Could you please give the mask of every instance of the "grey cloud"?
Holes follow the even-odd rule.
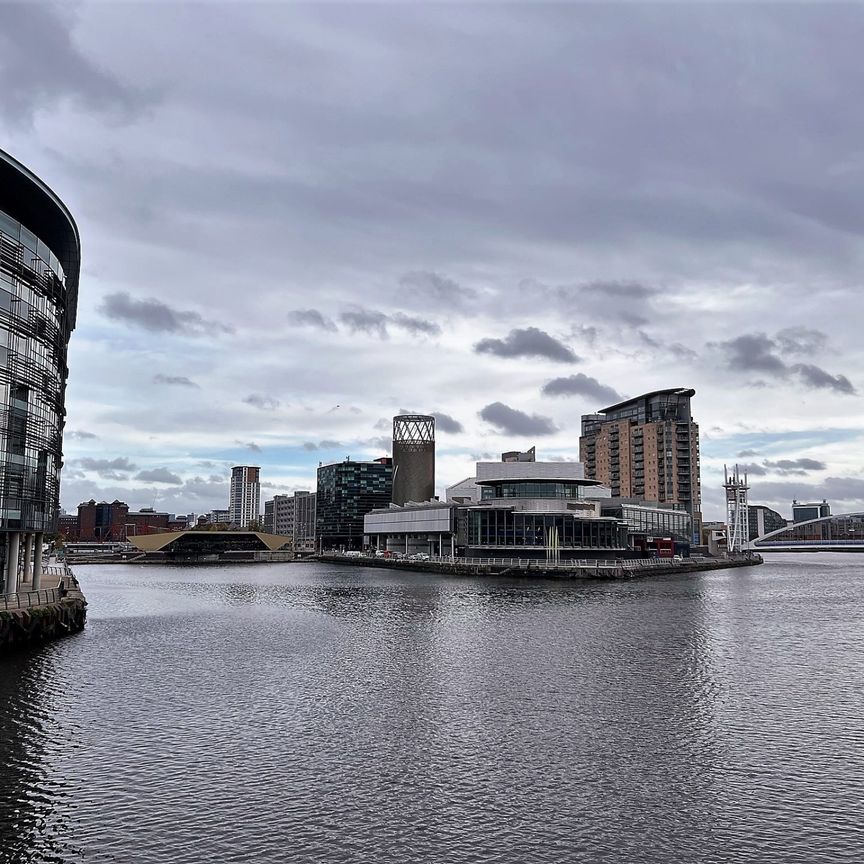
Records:
[[[90,440],[99,439],[97,435],[88,431],[82,430],[69,430],[64,432],[64,436],[66,439],[77,440]]]
[[[462,424],[451,416],[442,412],[434,412],[436,427],[436,431],[439,431],[450,434],[456,434],[464,432],[464,428]]]
[[[436,323],[423,319],[406,315],[402,313],[397,313],[390,318],[391,323],[406,330],[413,335],[418,336],[435,336],[441,334],[441,327]]]
[[[232,333],[234,328],[212,321],[206,320],[198,312],[177,310],[154,298],[140,299],[133,298],[126,291],[105,295],[99,310],[109,319],[140,327],[151,332],[174,333],[197,336]]]
[[[363,443],[365,443],[370,448],[384,451],[385,453],[389,453],[392,448],[392,441],[391,437],[381,436],[379,437],[374,437]]]
[[[172,386],[179,386],[191,388],[199,388],[199,385],[187,377],[185,376],[178,376],[166,375],[158,372],[154,377],[154,382]]]
[[[382,339],[388,338],[387,324],[388,318],[385,314],[373,310],[363,309],[356,309],[340,313],[339,320],[353,332],[363,332]]]
[[[556,378],[547,382],[542,388],[542,394],[552,396],[582,396],[607,405],[621,401],[622,397],[616,390],[606,385],[601,384],[598,380],[582,373],[578,373],[570,376]]]
[[[731,340],[719,343],[719,347],[725,351],[729,367],[733,369],[749,372],[755,371],[773,374],[779,376],[784,376],[789,372],[786,364],[774,353],[777,347],[775,342],[764,333],[752,333],[739,336]]]
[[[126,86],[91,62],[78,48],[73,40],[72,10],[50,3],[2,3],[3,26],[0,30],[0,77],[4,81],[0,96],[0,113],[11,123],[31,122],[36,111],[69,100],[86,108],[128,119],[150,101],[149,96]]]
[[[827,343],[827,335],[820,330],[799,326],[782,329],[776,335],[777,343],[781,352],[785,354],[801,354],[808,355],[823,349]]]
[[[737,455],[738,458],[743,458],[754,457],[759,455],[758,451],[751,449],[747,449],[740,451]]]
[[[317,309],[298,309],[289,313],[289,322],[294,326],[306,326],[316,328],[330,332],[334,332],[338,329],[336,325],[332,320]]]
[[[327,450],[341,449],[345,446],[340,442],[335,440],[325,439],[317,442],[305,441],[302,446],[304,450],[308,451]]]
[[[568,347],[544,331],[534,327],[514,329],[503,339],[487,338],[481,340],[474,345],[474,352],[485,353],[504,358],[543,358],[559,362],[572,363],[578,362],[580,358]]]
[[[136,475],[134,479],[149,482],[154,482],[175,485],[182,485],[183,481],[179,476],[171,472],[167,468],[144,469]]]
[[[804,474],[809,471],[825,470],[827,466],[824,462],[808,458],[800,458],[796,459],[782,459],[774,461],[764,460],[763,465],[767,468],[772,469],[782,474]]]
[[[254,442],[244,442],[239,440],[235,440],[236,444],[256,453],[262,453],[262,448]]]
[[[357,308],[340,313],[339,317],[341,322],[347,326],[352,332],[363,332],[381,339],[389,338],[388,325],[399,327],[414,336],[433,336],[440,335],[441,329],[439,325],[431,321],[402,313],[397,313],[391,316],[376,310]]]
[[[399,299],[416,299],[426,308],[452,308],[464,309],[477,301],[479,295],[475,290],[462,285],[451,279],[431,271],[414,271],[404,274],[399,281],[400,288]]]
[[[584,341],[590,348],[596,344],[599,334],[598,328],[590,325],[577,325],[572,328],[572,337]]]
[[[130,472],[136,470],[137,466],[130,461],[127,457],[119,457],[112,459],[83,457],[75,460],[75,463],[85,470],[94,472],[102,476],[109,477],[109,479],[116,479],[117,474],[123,472]]]
[[[524,280],[520,285],[521,292],[546,304],[553,303],[561,310],[568,313],[577,308],[581,315],[589,319],[622,323],[629,326],[638,327],[648,324],[651,319],[651,304],[658,292],[656,288],[636,282],[605,280],[550,286],[535,280]]]
[[[811,364],[796,364],[792,368],[807,386],[817,389],[829,389],[845,395],[856,395],[857,392],[848,378],[842,374],[832,375],[819,367]]]
[[[501,432],[512,435],[550,435],[556,432],[557,428],[551,418],[539,415],[525,413],[499,402],[494,402],[484,407],[479,413],[480,418],[497,427]]]
[[[750,476],[765,476],[768,472],[764,466],[754,463],[747,464],[740,464],[737,466],[740,472],[745,473]]]
[[[751,503],[773,503],[787,512],[790,510],[792,500],[820,501],[826,499],[834,505],[845,505],[848,513],[848,503],[853,501],[855,510],[861,509],[864,502],[864,479],[849,477],[829,477],[821,482],[811,483],[800,481],[762,481],[752,484],[750,499]],[[842,508],[835,506],[832,509],[835,514],[842,514]]]
[[[253,393],[243,398],[242,402],[258,409],[268,411],[273,411],[279,408],[281,404],[279,400],[264,394]]]
[[[847,377],[841,374],[832,375],[816,365],[808,364],[787,365],[776,353],[780,343],[763,333],[750,333],[739,336],[734,339],[716,344],[726,353],[729,368],[742,371],[766,373],[778,378],[787,378],[793,374],[797,375],[802,383],[814,389],[829,389],[845,395],[855,395],[856,391]],[[798,345],[800,345],[816,331],[807,331],[810,336],[798,334]],[[784,338],[787,345],[791,344],[788,332]]]
[[[645,345],[657,351],[664,351],[669,353],[678,360],[687,361],[693,361],[698,357],[697,352],[678,342],[673,342],[663,341],[656,339],[643,330],[636,331],[640,339]]]

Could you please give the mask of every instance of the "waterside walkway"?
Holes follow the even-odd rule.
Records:
[[[41,580],[35,580],[40,587],[27,589],[28,582],[22,582],[15,592],[0,594],[0,654],[32,645],[38,644],[82,630],[85,624],[87,602],[73,573],[64,564],[43,566],[40,574],[50,587],[41,588]]]
[[[338,564],[435,573],[457,576],[491,576],[519,578],[584,579],[626,580],[654,575],[682,574],[735,567],[754,566],[764,563],[762,557],[756,554],[730,558],[691,558],[679,560],[661,559],[615,559],[611,560],[583,559],[552,563],[541,559],[432,557],[427,560],[385,558],[366,555],[352,556],[337,554],[324,554],[316,557],[319,561]]]

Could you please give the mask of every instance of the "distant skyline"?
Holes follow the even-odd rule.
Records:
[[[864,429],[860,286],[864,249],[864,112],[859,57],[864,10],[858,5],[562,4],[78,4],[4,3],[0,39],[0,145],[55,189],[79,222],[83,256],[78,322],[70,347],[62,505],[69,511],[92,496],[185,513],[227,506],[231,465],[261,465],[262,498],[314,487],[317,463],[389,454],[390,418],[401,411],[436,414],[438,491],[472,474],[474,461],[536,444],[538,459],[577,459],[580,416],[623,398],[666,387],[694,387],[693,412],[701,431],[704,518],[721,517],[723,463],[748,467],[753,500],[790,515],[792,499],[829,499],[835,513],[864,510]]]

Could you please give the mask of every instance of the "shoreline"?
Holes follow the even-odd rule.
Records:
[[[367,557],[348,557],[340,555],[320,555],[311,560],[345,566],[356,566],[414,572],[431,573],[455,577],[467,577],[488,576],[530,579],[625,581],[653,576],[685,574],[738,567],[758,566],[764,562],[761,556],[727,559],[669,561],[653,559],[629,559],[613,562],[599,560],[590,562],[560,563],[553,566],[542,560],[510,559],[493,558],[487,559],[465,559],[454,561],[419,561]]]

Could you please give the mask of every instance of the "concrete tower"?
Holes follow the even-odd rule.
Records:
[[[434,498],[435,486],[435,420],[433,416],[423,415],[401,415],[393,418],[393,482],[392,503],[402,505],[409,501],[421,502]]]

